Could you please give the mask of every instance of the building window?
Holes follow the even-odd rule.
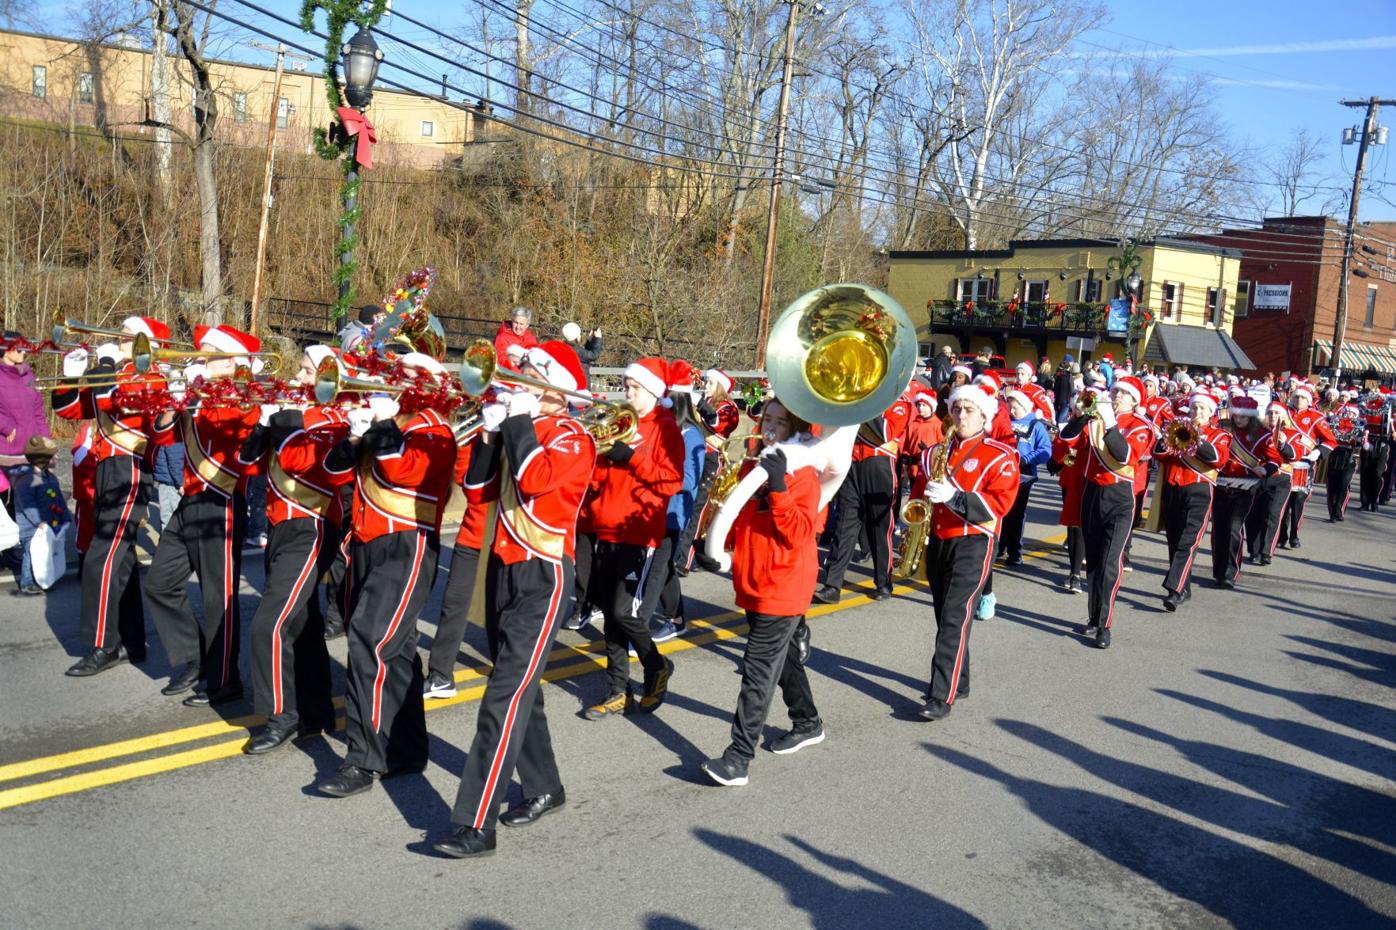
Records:
[[[1183,286],[1178,283],[1165,281],[1162,285],[1161,298],[1162,311],[1160,319],[1181,319]]]
[[[291,109],[290,101],[287,98],[283,97],[279,99],[277,114],[276,124],[278,128],[287,128]]]
[[[79,102],[83,104],[92,104],[94,101],[94,76],[92,72],[83,72],[79,75],[78,88],[78,94]]]
[[[1101,300],[1102,281],[1095,279],[1083,280],[1077,282],[1075,293],[1075,298],[1078,302],[1097,303]]]
[[[432,121],[421,121],[421,137],[434,137],[434,125]]]
[[[47,70],[46,66],[38,65],[32,67],[32,96],[39,98],[45,98],[47,87]]]
[[[1374,285],[1369,285],[1367,293],[1366,309],[1364,327],[1371,328],[1374,324],[1376,301],[1378,288]]]
[[[993,278],[986,278],[973,277],[957,279],[957,298],[961,303],[973,300],[978,303],[989,301],[992,295]]]
[[[1215,327],[1222,328],[1224,321],[1224,291],[1217,288],[1207,288],[1206,295],[1205,315]]]
[[[1251,283],[1249,280],[1239,280],[1235,297],[1233,310],[1234,318],[1239,319],[1245,318],[1248,314],[1250,297]]]
[[[1034,280],[1025,282],[1024,293],[1024,302],[1029,304],[1045,302],[1048,298],[1048,282],[1044,280]]]
[[[248,117],[248,96],[246,92],[235,92],[233,95],[233,115],[235,123],[243,123],[247,121]]]

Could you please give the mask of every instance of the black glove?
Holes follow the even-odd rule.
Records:
[[[292,432],[298,431],[304,428],[303,410],[283,410],[275,413],[270,417],[269,426],[276,430],[280,430]]]
[[[614,463],[623,465],[629,462],[634,454],[634,449],[622,441],[616,441],[605,454],[605,457]]]
[[[760,467],[766,471],[768,476],[767,487],[768,491],[782,492],[786,491],[787,460],[782,450],[777,450],[760,458],[758,463]]]

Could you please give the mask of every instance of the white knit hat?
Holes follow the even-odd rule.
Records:
[[[975,404],[981,410],[987,422],[993,420],[998,408],[997,398],[982,386],[973,384],[965,384],[955,389],[951,394],[949,399],[950,405],[953,409],[954,404],[962,400]]]

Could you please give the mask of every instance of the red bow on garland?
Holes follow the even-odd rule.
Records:
[[[375,128],[363,113],[350,107],[341,107],[335,110],[345,132],[350,138],[358,136],[358,143],[355,147],[354,155],[356,162],[365,169],[372,169],[372,145],[378,142]]]

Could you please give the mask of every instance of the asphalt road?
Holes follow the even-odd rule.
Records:
[[[570,805],[526,830],[502,830],[495,858],[460,862],[433,857],[424,839],[444,831],[474,724],[482,631],[470,629],[456,702],[430,702],[431,764],[425,775],[387,782],[347,801],[312,796],[307,786],[343,754],[340,733],[256,759],[239,755],[249,705],[218,715],[157,694],[168,670],[157,644],[150,663],[75,681],[61,675],[78,648],[76,586],[67,582],[44,599],[0,599],[0,927],[583,928],[1139,927],[1388,928],[1396,921],[1396,634],[1392,512],[1306,524],[1303,549],[1245,574],[1236,592],[1210,589],[1206,548],[1198,555],[1203,582],[1182,613],[1164,614],[1158,601],[1164,551],[1160,536],[1138,536],[1110,651],[1095,651],[1073,633],[1086,599],[1061,592],[1062,552],[1046,542],[1023,569],[997,571],[998,618],[976,624],[972,638],[973,693],[940,724],[911,719],[929,667],[933,628],[927,593],[917,587],[878,605],[857,596],[813,613],[812,682],[830,737],[792,757],[759,753],[746,789],[709,787],[696,765],[726,745],[742,643],[725,578],[690,576],[690,615],[710,618],[686,641],[671,642],[677,666],[669,702],[654,716],[589,723],[577,711],[602,689],[590,635],[562,634],[545,694]],[[1041,487],[1029,535],[1054,537],[1052,487]],[[256,587],[244,587],[243,618],[251,620]],[[252,556],[244,573],[257,586],[261,559]],[[767,733],[786,724],[778,701]],[[420,625],[428,643],[437,600]]]

